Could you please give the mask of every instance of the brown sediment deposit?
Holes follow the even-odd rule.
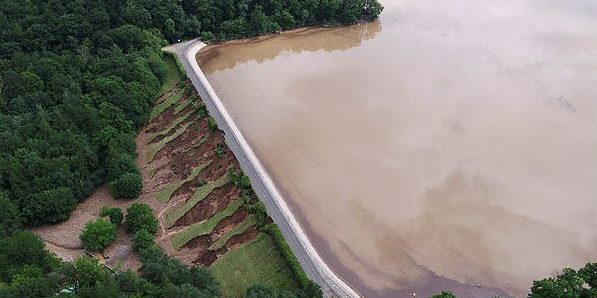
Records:
[[[597,199],[597,100],[597,4],[580,0],[520,1],[428,0],[382,1],[386,8],[379,22],[346,27],[306,30],[207,46],[197,57],[208,79],[290,206],[319,253],[335,272],[365,297],[400,297],[409,292],[428,297],[440,285],[464,297],[500,295],[526,296],[531,282],[566,267],[578,267],[597,258]]]

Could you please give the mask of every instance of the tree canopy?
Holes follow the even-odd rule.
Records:
[[[60,221],[67,218],[77,202],[89,196],[96,186],[110,182],[117,197],[136,197],[141,190],[137,168],[134,138],[138,130],[149,118],[150,107],[166,75],[161,49],[165,44],[185,38],[201,36],[205,39],[226,39],[246,37],[309,25],[350,23],[376,18],[383,8],[376,0],[180,0],[129,0],[125,1],[91,0],[18,1],[0,0],[0,112],[0,190],[2,207],[7,206],[11,222],[2,222],[3,235],[21,224],[38,225]]]

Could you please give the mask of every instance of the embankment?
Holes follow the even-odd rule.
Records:
[[[225,134],[225,140],[229,147],[237,158],[244,173],[250,178],[252,187],[265,205],[268,213],[273,220],[277,224],[307,275],[321,286],[326,296],[349,297],[359,297],[359,295],[335,274],[324,262],[308,239],[305,233],[288,207],[285,201],[251,148],[245,139],[197,63],[195,57],[197,53],[205,44],[196,40],[176,45],[176,52],[186,71],[188,76],[214,119]]]

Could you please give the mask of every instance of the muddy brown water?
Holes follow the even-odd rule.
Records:
[[[210,46],[198,55],[199,62],[233,117],[282,192],[322,257],[338,275],[365,297],[423,297],[441,289],[450,289],[464,297],[525,296],[533,280],[552,275],[567,266],[578,267],[597,258],[597,2],[586,0],[411,0],[407,1],[382,1],[386,8],[379,22],[334,29],[301,30],[268,37]]]

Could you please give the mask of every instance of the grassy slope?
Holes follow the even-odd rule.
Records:
[[[298,288],[298,283],[294,278],[293,274],[270,237],[262,233],[259,236],[249,243],[243,245],[237,249],[230,251],[220,258],[209,267],[210,271],[219,282],[224,297],[244,297],[248,288],[255,284],[259,284],[269,287],[292,290]]]
[[[226,218],[230,216],[235,212],[243,205],[244,201],[243,199],[236,199],[228,204],[227,208],[215,214],[208,219],[202,222],[196,223],[190,226],[173,236],[171,241],[172,245],[175,249],[179,249],[191,240],[197,237],[206,235],[210,234],[219,222]]]
[[[172,89],[176,84],[180,82],[183,78],[174,59],[171,55],[164,55],[164,60],[167,66],[167,74],[165,82],[162,85],[160,92],[161,95],[168,91]]]

